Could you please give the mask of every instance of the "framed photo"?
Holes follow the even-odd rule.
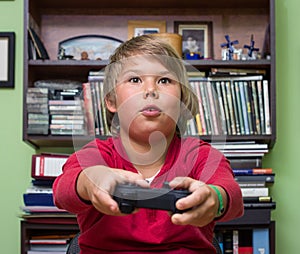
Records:
[[[0,87],[7,88],[14,88],[14,75],[15,55],[15,33],[13,32],[0,32]]]
[[[182,35],[182,48],[183,56],[190,53],[195,53],[200,54],[201,57],[206,58],[213,58],[213,47],[212,42],[213,44],[212,31],[212,22],[206,21],[174,21],[174,32]]]
[[[64,59],[85,60],[108,60],[110,56],[114,51],[123,41],[109,36],[99,35],[82,35],[74,37],[61,41],[58,45],[58,59]]]
[[[142,20],[130,20],[132,21],[128,21],[128,39],[130,39],[137,36],[146,34],[161,33],[165,33],[166,31],[166,21],[160,21]]]

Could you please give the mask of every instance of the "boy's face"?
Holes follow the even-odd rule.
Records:
[[[115,89],[115,101],[108,101],[108,109],[113,112],[117,112],[120,120],[120,134],[124,133],[132,138],[137,138],[138,140],[147,142],[151,134],[156,133],[160,133],[160,135],[153,135],[152,138],[160,138],[162,133],[166,137],[173,136],[176,129],[176,123],[180,115],[181,95],[181,90],[180,85],[175,75],[171,72],[156,58],[152,56],[136,56],[125,60],[123,64],[123,68],[118,78],[117,85]]]

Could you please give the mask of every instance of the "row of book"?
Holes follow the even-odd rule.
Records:
[[[262,254],[260,253],[269,254],[270,252],[270,247],[269,243],[270,239],[269,228],[254,228],[252,229],[242,229],[236,230],[238,229],[228,230],[215,230],[215,235],[220,245],[221,249],[224,254]]]
[[[196,77],[190,78],[190,82],[199,102],[199,114],[187,123],[186,135],[271,135],[271,124],[268,80],[263,79],[262,74],[257,76],[229,77]],[[104,74],[101,72],[90,72],[88,78],[88,82],[77,85],[75,88],[53,87],[53,81],[49,86],[28,88],[27,95],[28,129],[28,134],[39,134],[46,135],[50,134],[55,135],[110,135],[110,131],[107,123],[104,102],[103,84]]]
[[[269,82],[260,74],[255,76],[250,76],[234,77],[236,76],[199,78],[195,77],[189,80],[199,101],[199,113],[196,118],[189,122],[188,135],[271,135],[271,129],[270,103],[269,96]]]

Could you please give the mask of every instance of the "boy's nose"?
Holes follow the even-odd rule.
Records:
[[[156,98],[154,99],[158,98],[158,96],[157,85],[152,81],[153,82],[149,81],[151,82],[148,81],[145,85],[144,90],[144,94],[143,94],[144,99],[149,98],[147,97]]]

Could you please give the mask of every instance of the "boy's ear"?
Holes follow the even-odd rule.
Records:
[[[106,96],[105,99],[106,106],[109,111],[113,113],[117,112],[116,103],[114,96],[110,95],[111,96]]]

